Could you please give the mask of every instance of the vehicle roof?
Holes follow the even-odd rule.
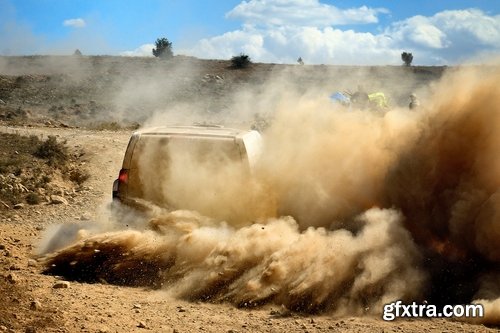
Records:
[[[244,135],[252,131],[248,130],[238,129],[212,125],[195,125],[191,126],[165,126],[145,128],[137,131],[134,134],[159,135],[193,135],[231,137],[235,137]]]

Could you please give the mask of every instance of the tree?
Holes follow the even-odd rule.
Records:
[[[73,55],[76,56],[82,56],[82,54],[80,50],[78,49],[75,50]]]
[[[404,52],[401,55],[401,59],[402,59],[406,66],[411,66],[412,61],[413,59],[413,57],[412,53]]]
[[[173,57],[172,47],[172,43],[167,40],[169,39],[163,38],[158,38],[155,43],[156,47],[152,49],[152,52],[155,57],[163,58],[167,59]]]
[[[251,60],[249,56],[245,54],[241,53],[240,54],[239,56],[233,56],[231,59],[232,67],[235,68],[244,68],[248,67],[251,63]]]

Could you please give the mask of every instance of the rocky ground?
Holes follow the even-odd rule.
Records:
[[[199,111],[228,108],[233,103],[226,95],[248,85],[255,89],[279,68],[278,64],[256,65],[248,71],[228,70],[228,62],[220,61],[195,62],[191,59],[179,58],[172,64],[165,64],[158,76],[157,59],[129,59],[125,67],[123,58],[104,57],[64,58],[22,57],[0,58],[0,132],[46,138],[51,135],[65,141],[70,153],[78,157],[72,162],[89,173],[89,179],[78,185],[62,179],[57,194],[62,200],[49,196],[37,204],[16,206],[9,203],[0,208],[0,332],[283,332],[493,332],[497,329],[457,321],[438,319],[401,319],[388,323],[377,317],[333,317],[328,314],[311,314],[295,313],[275,305],[241,309],[226,303],[191,302],[173,298],[162,290],[111,285],[105,282],[90,284],[64,280],[60,277],[42,274],[43,267],[36,253],[42,241],[59,224],[87,225],[96,222],[101,223],[109,218],[107,207],[111,200],[111,186],[118,173],[131,131],[161,104],[185,102],[196,96],[208,101]],[[350,81],[345,80],[352,68],[339,68],[334,77],[326,75],[323,66],[305,67],[298,72],[293,68],[292,78],[303,86],[318,81],[325,92],[342,88],[354,88],[359,76]],[[443,68],[415,68],[410,71],[418,78],[393,90],[393,101],[404,105],[408,92],[441,76]],[[395,75],[405,73],[402,68],[364,68],[376,77],[371,87],[376,90]],[[161,89],[150,87],[146,96],[128,97],[130,92],[149,84],[144,75],[159,77]],[[189,64],[190,71],[179,71],[174,75],[162,75]],[[161,93],[175,87],[176,94]],[[260,112],[257,106],[253,112]]]
[[[446,332],[456,331],[469,332],[492,332],[497,330],[482,326],[447,320],[398,320],[389,323],[375,317],[332,317],[327,314],[311,315],[290,312],[274,305],[269,305],[258,308],[240,309],[228,304],[215,304],[174,299],[160,290],[109,285],[104,283],[88,284],[62,280],[56,276],[43,275],[41,265],[35,258],[36,249],[46,230],[57,224],[89,223],[93,220],[102,220],[105,213],[104,207],[110,200],[111,185],[120,167],[121,160],[130,132],[126,131],[109,132],[74,129],[58,129],[41,127],[31,128],[14,128],[5,126],[0,128],[2,132],[16,131],[23,134],[35,134],[56,135],[67,140],[69,147],[84,147],[88,155],[87,165],[91,175],[84,190],[66,204],[43,203],[35,206],[27,205],[21,209],[3,211],[0,223],[0,291],[2,298],[0,305],[0,332],[196,332],[200,331],[213,332]]]

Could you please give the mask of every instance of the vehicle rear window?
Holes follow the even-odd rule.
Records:
[[[167,161],[174,159],[180,159],[209,167],[215,167],[219,164],[223,164],[231,162],[239,162],[243,159],[239,147],[233,138],[203,137],[169,136],[148,135],[142,135],[136,145],[132,157],[131,168],[140,168],[140,160],[146,159],[152,162]]]

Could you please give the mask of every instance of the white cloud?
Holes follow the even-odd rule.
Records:
[[[63,21],[63,25],[66,26],[76,28],[82,28],[86,26],[86,23],[84,19],[80,18],[75,18],[73,19],[68,19]]]
[[[462,10],[444,11],[430,17],[417,16],[395,23],[384,32],[392,37],[398,46],[412,49],[428,54],[430,58],[440,58],[449,63],[456,63],[485,53],[500,53],[500,15],[490,16],[478,9],[468,9]]]
[[[203,39],[191,48],[181,52],[203,58],[227,59],[242,52],[248,54],[255,62],[295,63],[299,55],[308,64],[397,65],[402,63],[400,55],[403,51],[412,52],[414,56],[414,64],[454,64],[486,54],[500,54],[500,16],[491,16],[477,9],[444,11],[430,17],[416,16],[394,23],[385,28],[381,27],[375,32],[359,32],[352,30],[344,30],[337,26],[340,22],[349,24],[376,22],[377,16],[382,10],[363,7],[342,11],[333,6],[322,4],[316,0],[249,0],[241,3],[228,13],[226,17],[242,19],[243,23],[241,28],[221,35]]]
[[[121,52],[120,53],[121,56],[140,57],[144,57],[153,56],[152,51],[153,48],[155,48],[155,44],[145,44],[131,51],[127,51]]]
[[[444,31],[448,34],[465,34],[484,44],[496,45],[500,45],[500,15],[494,16],[488,16],[480,10],[474,9],[469,10],[451,11],[445,11],[437,14],[430,19],[438,26],[441,26]]]
[[[382,13],[388,13],[387,9],[379,8],[369,8],[365,6],[343,10],[331,5],[323,4],[316,0],[252,0],[248,1],[244,1],[238,5],[232,10],[226,14],[226,18],[238,19],[242,19],[245,23],[255,25],[261,24],[283,26],[283,25],[310,26],[324,27],[337,25],[354,24],[374,23],[378,22],[377,14]]]
[[[386,36],[355,32],[351,30],[344,31],[330,27],[323,28],[309,27],[290,27],[277,30],[266,30],[245,26],[242,30],[232,31],[216,37],[201,40],[189,53],[198,57],[228,59],[242,52],[249,55],[253,61],[260,62],[294,63],[300,55],[308,64],[351,64],[355,63],[372,64],[387,63],[387,59],[394,59],[394,63],[400,63],[400,51],[391,49],[392,40]]]
[[[428,17],[420,16],[415,16],[401,22],[394,23],[392,27],[385,32],[400,43],[410,42],[422,47],[438,49],[442,48],[449,44],[443,31],[438,28]]]

